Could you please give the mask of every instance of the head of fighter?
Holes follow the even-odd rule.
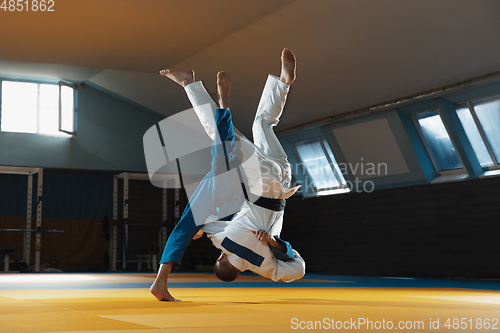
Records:
[[[231,282],[235,280],[238,276],[240,272],[237,268],[232,265],[229,261],[226,254],[223,251],[216,261],[214,267],[214,272],[217,277],[222,281],[227,282]]]

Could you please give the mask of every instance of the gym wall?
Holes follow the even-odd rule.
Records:
[[[500,224],[499,177],[494,178],[377,190],[371,193],[352,193],[301,200],[297,198],[288,202],[285,214],[282,237],[293,245],[306,261],[307,272],[314,273],[348,275],[447,278],[500,278]]]

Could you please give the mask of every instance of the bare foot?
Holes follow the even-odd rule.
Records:
[[[220,108],[225,109],[229,109],[229,105],[230,99],[229,97],[231,85],[231,81],[227,74],[222,71],[217,74],[217,87],[219,98],[219,104]]]
[[[281,58],[282,64],[280,79],[283,82],[287,84],[291,84],[295,79],[296,61],[295,56],[291,50],[285,47],[282,52]]]
[[[195,82],[195,74],[193,70],[184,70],[168,69],[167,69],[159,71],[160,75],[165,76],[169,78],[183,87],[184,87],[189,84]]]
[[[179,302],[180,300],[174,298],[169,292],[166,287],[167,286],[163,287],[156,283],[156,280],[150,288],[150,292],[160,301],[166,301]]]

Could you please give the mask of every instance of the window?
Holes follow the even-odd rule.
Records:
[[[493,167],[496,168],[500,165],[500,96],[467,102],[457,106],[457,113],[474,150],[482,167],[487,168]]]
[[[43,84],[22,82],[2,81],[1,131],[10,132],[33,133],[55,136],[64,136],[75,135],[75,106],[74,89],[71,85],[61,82],[57,85],[53,84]]]
[[[329,146],[327,142],[324,138],[316,138],[298,142],[293,145],[300,160],[311,186],[314,192],[329,190],[333,189],[346,188],[346,182]]]
[[[464,168],[457,154],[454,146],[449,136],[445,126],[437,110],[432,110],[414,114],[414,117],[418,125],[418,128],[425,145],[436,168],[440,172],[447,172]]]
[[[457,107],[457,113],[466,133],[466,134],[481,165],[484,168],[489,167],[494,165],[491,155],[487,148],[484,140],[481,134],[469,108],[465,105]]]

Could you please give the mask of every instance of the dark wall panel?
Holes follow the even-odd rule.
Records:
[[[441,277],[463,277],[500,278],[500,177],[450,183],[426,185],[375,191],[371,193],[356,193],[328,196],[304,200],[289,200],[286,210],[282,237],[290,241],[306,261],[308,272],[347,275]]]

